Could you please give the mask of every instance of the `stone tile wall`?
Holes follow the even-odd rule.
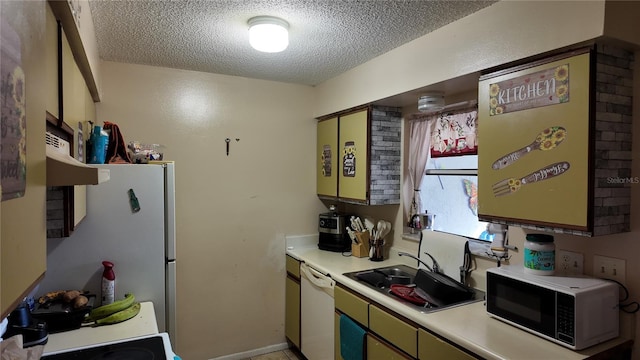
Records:
[[[371,112],[371,134],[370,157],[370,198],[369,205],[375,205],[396,204],[400,204],[401,191],[400,178],[402,162],[401,155],[401,108],[391,107],[373,106]]]

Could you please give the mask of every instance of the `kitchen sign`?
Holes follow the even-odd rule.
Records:
[[[569,64],[563,64],[507,80],[489,84],[489,115],[494,116],[512,112],[569,102]]]
[[[348,177],[356,177],[356,147],[354,141],[347,141],[344,146],[343,157],[343,176]]]

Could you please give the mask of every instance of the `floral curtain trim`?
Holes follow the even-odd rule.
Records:
[[[446,113],[439,115],[431,136],[431,157],[439,157],[477,154],[478,145],[477,136],[477,109],[453,113]]]

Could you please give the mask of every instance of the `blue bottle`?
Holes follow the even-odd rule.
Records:
[[[102,130],[102,126],[95,126],[89,140],[89,145],[90,151],[89,156],[88,163],[93,164],[104,164],[106,159],[106,152],[108,144],[108,134]]]

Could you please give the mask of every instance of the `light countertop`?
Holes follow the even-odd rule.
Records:
[[[107,342],[148,335],[157,334],[158,330],[153,303],[149,302],[142,302],[140,313],[133,318],[121,323],[96,327],[84,326],[78,329],[64,332],[49,334],[48,341],[44,349],[44,355],[58,351]]]
[[[423,313],[394,299],[384,295],[362,284],[343,275],[345,273],[401,264],[416,267],[416,261],[406,257],[399,257],[392,247],[388,258],[381,262],[373,262],[365,258],[344,256],[340,253],[320,250],[317,247],[317,236],[303,236],[287,237],[287,254],[330,276],[339,283],[431,331],[487,359],[568,359],[584,359],[629,340],[622,336],[604,343],[579,351],[571,350],[502,322],[487,315],[484,300],[435,312]]]

